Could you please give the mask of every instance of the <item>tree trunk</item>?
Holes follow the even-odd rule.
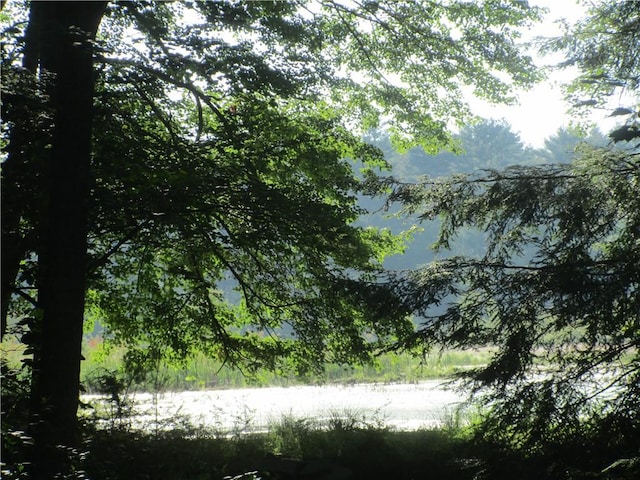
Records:
[[[52,96],[54,112],[54,127],[50,160],[47,168],[46,191],[47,204],[42,222],[43,242],[39,267],[42,273],[39,300],[42,310],[42,332],[39,364],[34,371],[33,395],[37,402],[33,414],[34,435],[36,443],[34,472],[36,478],[51,478],[64,467],[65,455],[57,446],[77,446],[79,439],[77,428],[77,412],[79,397],[79,379],[84,310],[90,174],[91,124],[94,81],[92,43],[107,2],[42,2],[44,8],[41,55],[41,68],[45,68],[55,75]]]

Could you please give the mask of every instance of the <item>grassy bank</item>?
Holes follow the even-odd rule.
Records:
[[[287,386],[305,383],[321,384],[326,383],[412,383],[423,380],[446,377],[465,369],[477,367],[487,363],[492,353],[487,350],[434,352],[421,359],[408,354],[387,353],[378,357],[373,365],[344,366],[332,364],[326,365],[324,375],[303,379],[285,378],[266,370],[261,370],[251,375],[199,353],[183,363],[161,363],[149,372],[144,381],[140,381],[133,372],[126,372],[123,363],[124,349],[115,347],[109,349],[98,335],[85,339],[83,350],[84,359],[82,363],[81,380],[88,393],[99,393],[105,389],[105,382],[113,381],[117,378],[123,388],[150,391],[176,391],[224,388],[238,388],[254,386]],[[2,357],[11,367],[18,367],[23,357],[24,346],[9,338],[2,343]]]
[[[112,400],[114,408],[97,411],[84,417],[84,445],[78,449],[67,449],[73,472],[61,478],[102,480],[146,479],[197,480],[431,480],[436,479],[459,480],[534,480],[628,480],[640,478],[639,438],[637,429],[630,424],[623,435],[613,435],[606,424],[589,423],[572,438],[546,439],[547,443],[534,450],[511,443],[507,445],[483,433],[479,419],[452,417],[443,427],[435,430],[397,431],[354,415],[331,418],[322,424],[315,421],[285,417],[270,426],[266,433],[223,432],[195,426],[174,417],[170,429],[141,430],[128,427],[126,402],[119,404]],[[377,367],[341,369],[330,366],[327,370],[327,381],[413,381],[438,376],[481,363],[489,353],[454,352],[420,362],[408,356],[382,357]],[[270,378],[247,380],[238,372],[229,371],[227,378],[218,365],[203,358],[196,358],[182,368],[163,366],[159,373],[179,384],[201,389],[216,386],[243,386]],[[3,441],[2,478],[11,479],[29,478],[27,474],[30,442],[21,430],[7,431],[3,422]],[[90,382],[88,375],[120,368],[122,351],[104,352],[98,341],[85,350],[85,381]],[[5,351],[5,357],[18,362],[19,351]],[[9,387],[4,378],[3,391]],[[186,380],[189,374],[198,380]]]
[[[140,478],[155,479],[196,480],[232,478],[245,480],[262,479],[365,479],[369,480],[384,479],[404,480],[423,478],[472,479],[473,475],[470,445],[466,440],[442,431],[423,431],[410,434],[368,428],[364,426],[333,425],[326,429],[316,429],[300,421],[289,421],[284,419],[281,424],[275,425],[268,434],[257,434],[231,438],[168,436],[156,437],[113,432],[102,432],[94,437],[92,443],[94,449],[84,466],[89,477],[95,480]]]
[[[547,449],[534,452],[504,446],[478,436],[471,427],[457,425],[435,430],[400,432],[368,425],[356,420],[342,419],[322,426],[301,420],[285,418],[273,425],[268,433],[219,437],[198,429],[180,430],[157,434],[133,433],[119,430],[95,431],[89,435],[91,450],[86,456],[78,455],[78,467],[92,480],[148,479],[199,480],[254,480],[258,479],[303,480],[404,480],[434,479],[460,480],[534,480],[580,480],[584,479],[629,480],[639,477],[640,469],[638,463],[618,461],[625,452],[614,445],[601,444],[598,438],[580,437],[570,444],[552,445]]]
[[[81,378],[89,393],[99,391],[105,376],[116,374],[127,383],[129,388],[150,391],[174,391],[222,388],[239,388],[251,386],[286,386],[304,383],[412,383],[422,380],[446,377],[461,370],[476,367],[487,363],[491,354],[489,351],[454,351],[433,353],[422,359],[406,354],[385,354],[379,357],[374,365],[354,366],[326,365],[324,376],[308,378],[301,380],[281,377],[271,371],[261,370],[251,375],[200,354],[196,355],[181,364],[159,364],[147,376],[144,382],[136,382],[132,375],[127,381],[127,374],[123,370],[123,350],[118,348],[106,349],[99,337],[92,337],[85,342]]]

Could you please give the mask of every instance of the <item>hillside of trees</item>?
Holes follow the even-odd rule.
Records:
[[[401,182],[414,183],[426,180],[457,175],[501,170],[509,166],[520,165],[569,164],[577,157],[576,148],[581,144],[605,146],[610,140],[596,129],[587,135],[565,129],[561,129],[545,141],[542,148],[533,148],[522,143],[518,135],[503,121],[485,120],[462,128],[459,133],[454,135],[455,151],[443,151],[436,154],[427,154],[421,147],[415,147],[404,153],[399,153],[391,144],[387,135],[371,133],[365,138],[384,152],[385,159],[389,162],[390,168],[388,175]],[[398,202],[389,202],[383,197],[364,197],[360,197],[360,205],[369,213],[363,214],[359,222],[382,229],[388,228],[395,234],[411,232],[405,248],[401,254],[392,255],[385,260],[384,266],[392,270],[413,269],[430,262],[443,253],[438,253],[431,248],[438,238],[440,223],[437,219],[426,221],[415,216],[402,214],[403,206]],[[459,232],[446,255],[480,256],[485,249],[485,236],[477,229],[469,228]]]

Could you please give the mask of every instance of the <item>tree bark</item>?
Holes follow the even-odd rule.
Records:
[[[39,261],[42,281],[38,298],[42,309],[42,332],[40,348],[40,364],[34,370],[33,394],[36,402],[33,414],[34,434],[36,445],[34,463],[34,478],[51,478],[65,468],[65,454],[58,446],[77,446],[79,441],[77,426],[77,411],[79,400],[79,382],[85,294],[91,143],[91,125],[94,82],[92,43],[108,2],[42,2],[43,14],[40,65],[54,75],[52,94],[54,113],[54,129],[46,181],[46,206],[42,222],[43,230],[42,252]]]

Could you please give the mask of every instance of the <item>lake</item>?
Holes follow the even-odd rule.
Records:
[[[340,418],[361,420],[369,424],[383,425],[400,430],[412,430],[437,427],[447,421],[465,399],[463,395],[445,386],[442,381],[433,380],[410,384],[370,384],[274,387],[162,393],[155,396],[148,393],[138,393],[133,396],[136,412],[133,423],[137,428],[153,428],[157,425],[169,428],[184,419],[193,425],[220,432],[238,433],[267,430],[269,426],[286,417],[326,423],[327,420]]]

